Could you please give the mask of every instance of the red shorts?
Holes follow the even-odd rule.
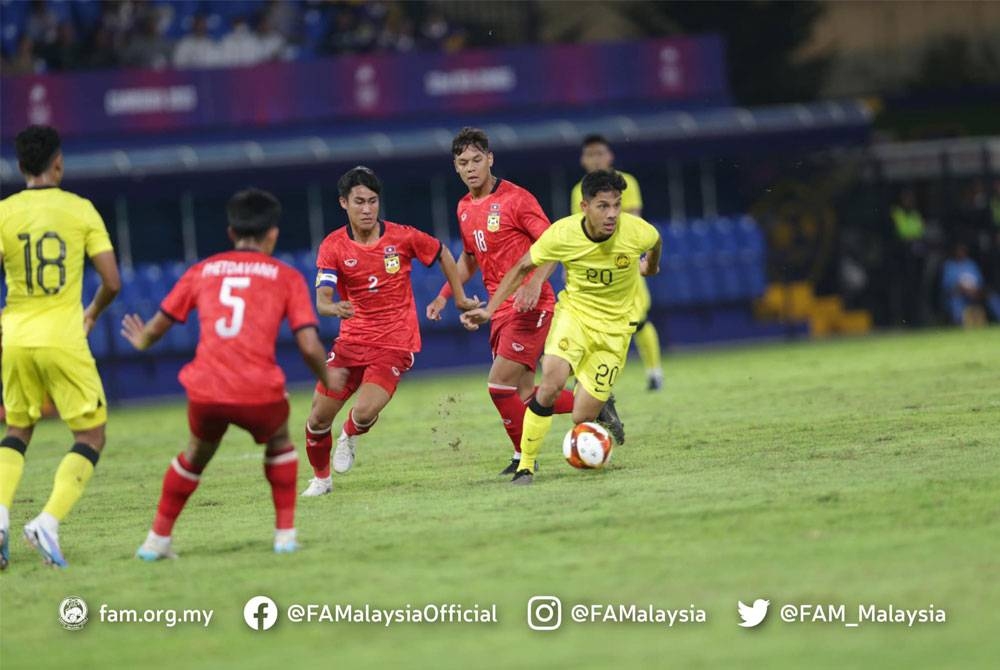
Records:
[[[499,320],[494,320],[491,327],[490,342],[493,357],[501,356],[506,359],[525,365],[529,370],[534,371],[541,356],[551,323],[552,307],[523,312],[513,311]]]
[[[363,383],[372,383],[381,387],[392,397],[403,374],[409,370],[414,363],[414,354],[406,351],[374,347],[353,343],[334,342],[334,345],[326,364],[331,368],[345,368],[349,370],[349,375],[343,391],[337,392],[331,391],[318,382],[316,386],[316,392],[328,397],[344,401],[350,398]]]
[[[249,432],[257,444],[266,443],[285,423],[289,416],[289,405],[286,399],[266,404],[244,405],[207,403],[188,401],[188,417],[190,430],[193,435],[203,441],[215,443],[220,441],[231,423]]]

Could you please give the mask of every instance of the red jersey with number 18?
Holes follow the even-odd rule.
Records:
[[[418,353],[422,347],[410,276],[413,258],[429,267],[439,258],[442,247],[440,240],[412,227],[386,221],[381,224],[380,236],[374,245],[363,246],[355,242],[350,224],[330,233],[321,244],[317,257],[318,272],[315,286],[335,287],[342,300],[351,301],[355,315],[341,321],[338,342],[361,344],[367,346]]]
[[[484,284],[490,295],[494,294],[505,274],[528,252],[531,246],[548,228],[550,223],[534,196],[526,190],[506,180],[498,180],[492,192],[481,200],[474,200],[469,193],[459,201],[457,211],[465,253],[474,255],[482,273]],[[555,303],[555,294],[549,282],[544,283],[535,309],[551,311]],[[513,313],[514,296],[510,296],[498,309],[494,321]],[[530,280],[530,274],[523,282]]]
[[[162,302],[159,310],[174,321],[184,322],[192,310],[197,309],[200,323],[199,340],[194,360],[181,370],[179,378],[191,401],[218,404],[259,405],[280,401],[285,398],[285,376],[275,359],[275,346],[282,320],[287,319],[293,331],[318,325],[306,281],[297,270],[268,255],[255,251],[234,250],[214,255],[189,268]]]

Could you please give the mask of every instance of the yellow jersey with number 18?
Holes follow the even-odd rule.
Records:
[[[7,296],[2,315],[2,346],[35,347],[78,347],[87,345],[83,326],[82,284],[85,259],[113,249],[103,219],[89,200],[55,187],[26,189],[0,201],[0,252],[6,277]]]
[[[531,260],[536,265],[554,261],[560,261],[566,269],[566,287],[558,296],[557,309],[564,309],[574,314],[589,327],[607,333],[631,333],[637,324],[634,297],[639,280],[639,257],[656,245],[659,235],[655,227],[639,217],[622,212],[615,231],[609,238],[602,240],[592,239],[586,229],[583,215],[573,215],[559,220],[552,224],[530,248]]]

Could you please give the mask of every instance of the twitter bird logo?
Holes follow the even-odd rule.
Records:
[[[769,604],[769,600],[760,599],[756,599],[751,607],[746,605],[741,601],[738,601],[738,613],[743,622],[739,624],[741,627],[750,628],[755,627],[763,621],[767,614]]]

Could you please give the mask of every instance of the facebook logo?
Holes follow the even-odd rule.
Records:
[[[251,629],[259,631],[263,631],[268,630],[273,627],[277,620],[278,616],[278,608],[275,602],[267,596],[260,595],[252,597],[245,605],[243,612],[244,620]]]

